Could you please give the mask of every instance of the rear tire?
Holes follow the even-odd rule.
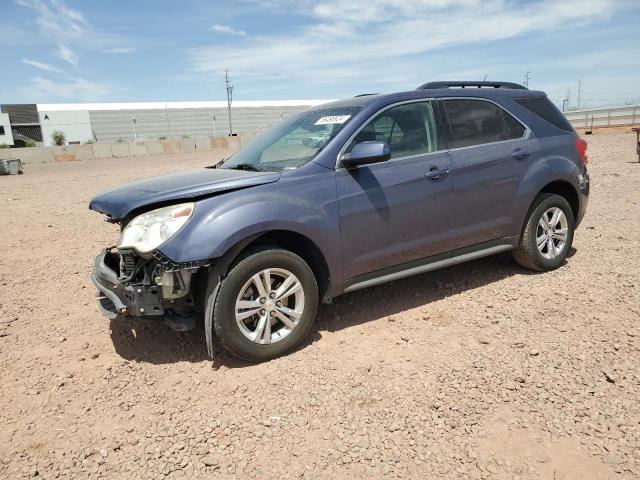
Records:
[[[513,253],[514,258],[522,267],[537,271],[547,271],[555,269],[563,264],[571,248],[574,235],[575,223],[573,213],[569,204],[565,198],[557,194],[545,193],[536,197],[528,214],[525,226],[518,246]]]
[[[303,259],[289,251],[275,248],[267,248],[251,252],[233,265],[219,287],[213,310],[213,324],[215,333],[221,344],[232,355],[248,361],[265,361],[287,353],[299,346],[309,333],[316,318],[318,303],[318,286],[312,270]]]

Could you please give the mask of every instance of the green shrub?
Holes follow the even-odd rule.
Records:
[[[27,140],[25,144],[26,147],[35,147],[37,146],[36,142],[32,140]]]
[[[65,143],[66,138],[64,133],[60,131],[56,130],[51,135],[51,137],[54,143],[54,145],[59,146],[64,145]]]
[[[11,145],[8,145],[3,143],[1,144],[0,145],[0,149],[12,148],[9,146]]]

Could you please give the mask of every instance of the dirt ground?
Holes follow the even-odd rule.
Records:
[[[0,478],[8,478],[258,478],[297,478],[616,479],[640,478],[640,171],[634,151],[634,136],[623,128],[588,135],[592,194],[586,218],[575,236],[575,251],[565,266],[551,273],[535,274],[519,268],[504,254],[340,297],[333,305],[322,305],[314,335],[303,348],[285,357],[261,364],[242,363],[220,354],[213,363],[207,358],[202,329],[187,333],[172,332],[161,323],[108,321],[99,314],[89,276],[94,255],[117,240],[117,228],[86,208],[90,197],[123,181],[213,163],[211,154],[190,154],[116,160],[25,166],[26,175],[0,178]]]

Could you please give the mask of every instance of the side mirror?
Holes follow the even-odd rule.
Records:
[[[358,166],[382,162],[390,159],[391,154],[389,145],[385,142],[381,141],[365,141],[355,145],[351,152],[352,153],[344,154],[341,158],[341,163],[345,168],[350,169],[354,168]]]

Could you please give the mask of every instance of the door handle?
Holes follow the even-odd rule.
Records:
[[[441,177],[446,175],[450,173],[450,171],[448,168],[443,170],[436,166],[434,166],[426,173],[425,177],[434,181],[440,179]]]
[[[526,158],[530,155],[530,151],[520,149],[516,149],[512,154],[513,158],[520,160]]]

